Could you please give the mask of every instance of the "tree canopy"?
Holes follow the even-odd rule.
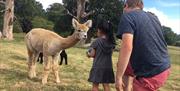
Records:
[[[176,42],[179,41],[180,41],[180,35],[178,35],[172,31],[172,29],[170,27],[162,26],[164,35],[164,37],[168,45],[176,45]]]
[[[34,0],[15,0],[15,13],[16,17],[18,17],[20,19],[24,18],[31,19],[36,16],[46,17],[45,16],[45,10],[43,8],[42,4]]]
[[[72,15],[76,16],[77,14],[77,0],[63,0],[63,4],[58,3],[54,3],[49,6],[46,10],[44,10],[42,4],[38,2],[35,0],[15,0],[15,17],[14,28],[14,32],[23,32],[21,31],[26,32],[30,31],[31,28],[35,28],[37,27],[49,29],[54,31],[64,36],[70,35],[74,30],[73,30],[71,22],[73,17]],[[113,26],[113,31],[115,32],[117,31],[117,27],[121,16],[123,12],[123,1],[125,0],[85,0],[87,1],[85,5],[85,13],[89,12],[94,11],[93,13],[83,19],[85,21],[81,21],[84,22],[88,20],[88,19],[92,19],[93,21],[93,29],[92,27],[88,33],[90,37],[94,36],[94,33],[96,25],[99,19],[103,19],[111,22]],[[180,35],[177,34],[172,31],[170,27],[162,26],[165,39],[168,45],[175,45],[180,44]],[[4,13],[3,10],[5,9],[4,5],[0,5],[0,29],[2,32],[3,24],[3,17]],[[73,15],[68,14],[67,10],[72,14]]]
[[[64,15],[64,10],[65,10],[62,4],[58,3],[55,3],[51,5],[50,4],[49,8],[46,9],[46,13],[48,20],[49,20],[55,23],[61,18],[59,17]]]

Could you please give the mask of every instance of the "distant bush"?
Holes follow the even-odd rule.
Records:
[[[175,43],[175,47],[176,46],[180,47],[180,41],[178,41]]]
[[[14,22],[13,31],[14,33],[18,33],[22,32],[22,29],[18,21],[16,21]]]
[[[47,19],[40,17],[36,16],[38,17],[34,17],[32,21],[33,28],[42,28],[46,29],[53,30],[53,28],[54,24],[50,21],[47,20]]]

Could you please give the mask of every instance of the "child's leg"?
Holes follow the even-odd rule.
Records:
[[[110,89],[109,84],[103,84],[104,91],[110,91]]]
[[[125,91],[134,91],[132,90],[133,86],[133,79],[135,79],[131,76],[125,75],[123,77],[124,88],[122,89]]]
[[[92,91],[98,91],[99,89],[98,90],[99,84],[97,83],[93,83]]]

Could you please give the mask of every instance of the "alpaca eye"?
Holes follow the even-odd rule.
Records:
[[[81,30],[78,30],[78,32],[81,32]]]

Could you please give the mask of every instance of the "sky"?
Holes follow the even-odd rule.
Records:
[[[155,13],[158,17],[162,25],[170,27],[175,33],[180,34],[180,0],[143,0],[144,2],[144,9],[145,11],[149,11]],[[41,2],[43,4],[43,8],[46,9],[50,4],[55,3],[62,3],[62,0],[35,0]]]
[[[180,0],[144,0],[144,6],[145,6],[144,10],[146,11],[150,11],[156,14],[158,17],[162,25],[164,25],[170,27],[175,33],[180,34]]]
[[[38,1],[41,3],[42,3],[44,9],[48,8],[48,6],[54,3],[62,3],[62,0],[35,0]]]

